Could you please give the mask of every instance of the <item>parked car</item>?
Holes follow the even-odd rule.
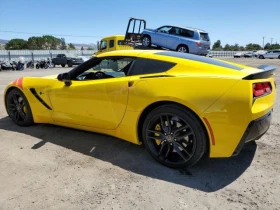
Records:
[[[276,95],[276,90],[274,74],[277,69],[273,66],[263,65],[256,68],[239,64],[230,63],[220,60],[183,53],[169,51],[137,50],[121,50],[104,53],[96,56],[70,71],[46,77],[20,77],[6,86],[4,94],[6,113],[17,126],[30,126],[36,123],[48,123],[111,135],[138,145],[144,144],[146,148],[155,159],[166,166],[177,168],[181,168],[194,165],[204,156],[212,158],[226,158],[238,155],[246,143],[258,139],[268,131],[271,122]],[[104,140],[103,144],[107,147],[115,147]]]
[[[83,61],[81,58],[73,57],[68,57],[64,54],[59,54],[56,56],[57,57],[52,59],[52,62],[54,65],[55,68],[55,65],[60,65],[64,68],[67,63],[68,67],[72,67],[74,65],[79,65],[84,62]]]
[[[258,59],[259,55],[263,54],[267,52],[266,50],[258,50],[254,53],[255,57],[257,57]]]
[[[90,59],[90,57],[86,56],[78,56],[76,57],[83,60],[83,62],[84,62]]]
[[[248,52],[244,54],[244,58],[249,58],[254,57],[254,53],[252,52]]]
[[[238,52],[234,54],[234,58],[239,58],[244,57],[244,53],[240,52]]]
[[[270,51],[269,51],[265,53],[259,55],[259,58],[262,59],[268,58],[272,59],[276,58],[280,59],[280,50],[272,50]]]
[[[164,48],[180,52],[193,54],[202,55],[206,56],[210,49],[210,44],[211,44],[209,36],[207,32],[203,30],[189,27],[182,27],[176,26],[166,25],[160,27],[156,29],[144,29],[142,35],[142,45],[145,47],[151,47],[151,45],[155,45]]]

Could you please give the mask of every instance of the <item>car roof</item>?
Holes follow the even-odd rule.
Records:
[[[101,39],[105,39],[116,38],[123,38],[123,40],[125,36],[123,35],[111,35],[109,36],[104,37]]]
[[[173,25],[163,25],[159,27],[161,27],[166,26],[175,27],[191,30],[197,30],[198,32],[207,33],[205,30],[200,29],[192,27],[187,26]]]

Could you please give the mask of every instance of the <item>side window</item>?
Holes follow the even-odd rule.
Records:
[[[160,32],[165,33],[169,33],[169,30],[173,27],[169,26],[164,26],[160,28],[158,28],[159,33]]]
[[[94,62],[90,65],[89,65],[84,69],[76,75],[76,73],[74,76],[75,80],[86,80],[103,79],[112,78],[123,77],[127,76],[127,73],[131,65],[135,59],[136,58],[128,57],[110,57],[112,58],[107,58],[99,59]]]
[[[114,40],[110,40],[109,44],[109,48],[113,48],[114,46]]]
[[[101,45],[100,49],[102,50],[107,48],[107,41],[103,40],[102,42],[101,40]]]
[[[180,29],[180,32],[179,32],[181,36],[191,38],[194,36],[194,31],[189,30],[185,29]]]
[[[125,45],[124,40],[119,40],[118,43],[118,45]]]
[[[176,65],[175,63],[164,61],[150,59],[138,58],[133,65],[133,66],[129,73],[130,76],[136,75],[147,74],[159,73],[167,71]]]
[[[61,54],[59,54],[58,53],[57,58],[61,58]]]

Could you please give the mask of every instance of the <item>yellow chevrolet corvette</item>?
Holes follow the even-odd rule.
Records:
[[[105,53],[96,56],[67,72],[62,74],[38,78],[34,77],[26,77],[20,78],[10,83],[5,90],[5,104],[8,115],[18,126],[29,126],[35,123],[47,123],[111,135],[138,145],[144,144],[148,151],[157,161],[169,167],[180,168],[193,165],[199,161],[204,154],[211,158],[220,157],[230,157],[238,154],[246,142],[259,139],[269,128],[276,95],[276,86],[274,80],[275,66],[262,66],[255,68],[191,54],[177,52],[156,50],[125,50]]]

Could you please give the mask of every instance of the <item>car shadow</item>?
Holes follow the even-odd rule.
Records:
[[[192,188],[206,192],[213,192],[221,189],[230,184],[243,174],[250,165],[254,157],[256,150],[256,143],[253,142],[246,145],[238,156],[229,158],[214,159],[204,158],[199,163],[192,167],[187,169],[171,169],[161,165],[150,156],[143,146],[139,146],[116,138],[100,134],[82,131],[63,127],[44,124],[40,124],[29,127],[20,127],[14,124],[9,117],[0,119],[0,129],[15,132],[19,132],[42,140],[29,148],[38,150],[48,142],[83,154],[95,158],[102,160],[137,174],[177,184]]]

